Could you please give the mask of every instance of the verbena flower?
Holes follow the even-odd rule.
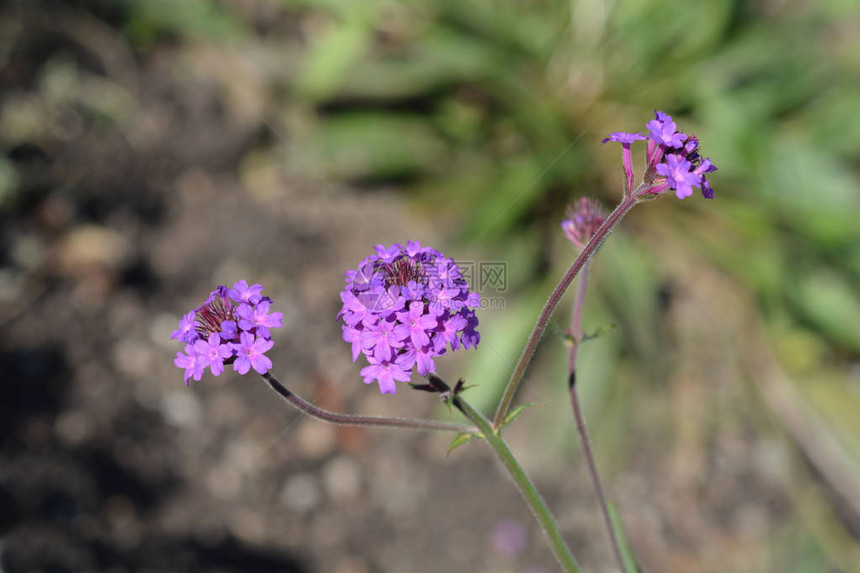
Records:
[[[630,147],[635,140],[648,139],[648,147],[645,180],[649,185],[643,194],[658,195],[672,188],[678,198],[682,199],[691,195],[693,187],[700,188],[703,196],[708,199],[713,198],[714,194],[706,175],[717,170],[709,159],[701,157],[698,151],[699,142],[696,136],[678,131],[677,126],[670,115],[655,109],[655,116],[647,125],[649,132],[647,136],[637,133],[616,132],[603,139],[603,143],[614,141],[622,144],[623,154],[623,163],[627,185],[627,193],[631,192],[634,178],[630,156]]]
[[[377,382],[382,393],[396,393],[396,381],[409,382],[414,368],[423,376],[436,370],[434,359],[446,353],[448,349],[471,348],[479,344],[478,321],[474,309],[480,306],[480,295],[471,291],[468,283],[453,260],[432,248],[422,247],[418,241],[409,241],[405,246],[396,243],[390,247],[378,245],[375,253],[360,262],[357,269],[345,273],[346,285],[341,294],[343,305],[338,317],[342,322],[343,341],[351,343],[353,362],[363,353],[370,365],[360,370],[365,383]]]
[[[646,126],[649,130],[649,137],[657,143],[668,148],[681,148],[687,139],[687,135],[677,130],[676,124],[670,116],[659,110],[655,110],[655,119],[651,120]]]
[[[573,207],[568,207],[567,218],[562,221],[561,226],[567,237],[576,247],[582,249],[594,235],[605,220],[606,212],[598,202],[588,197],[584,197],[575,202]]]
[[[186,344],[184,352],[178,352],[174,362],[176,366],[185,370],[184,378],[187,385],[189,379],[200,380],[207,367],[215,377],[220,375],[228,364],[232,364],[235,371],[244,375],[252,368],[262,375],[272,368],[271,360],[264,355],[272,346],[270,328],[282,327],[283,314],[279,312],[269,313],[272,300],[261,295],[263,287],[257,284],[249,286],[245,280],[240,280],[229,289],[222,285],[217,287],[200,307],[184,315],[180,321],[179,328],[173,331],[170,337]]]
[[[632,167],[632,163],[631,146],[634,141],[648,139],[640,133],[614,132],[602,140],[602,144],[612,141],[617,142],[622,144],[623,158],[623,167],[625,172],[626,194],[632,190],[634,178]]]

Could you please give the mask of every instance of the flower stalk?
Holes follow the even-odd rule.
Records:
[[[624,198],[598,229],[580,253],[554,290],[543,308],[506,386],[492,422],[493,428],[500,428],[506,416],[521,381],[530,362],[536,351],[538,344],[548,325],[551,317],[556,308],[574,279],[621,220],[639,200],[641,193],[648,189],[647,185],[643,183],[629,195]]]
[[[460,424],[432,420],[371,416],[339,413],[333,412],[320,408],[295,394],[285,387],[273,376],[268,372],[261,375],[273,390],[291,405],[306,414],[326,422],[341,425],[404,428],[412,430],[426,430],[449,431],[460,433],[473,434],[478,433],[475,428]]]

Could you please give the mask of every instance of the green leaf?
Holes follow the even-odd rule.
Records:
[[[615,328],[616,324],[612,323],[601,327],[591,333],[584,333],[579,343],[580,344],[587,341],[592,340],[599,338]]]
[[[502,424],[502,428],[506,427],[510,424],[525,410],[530,407],[536,406],[540,406],[540,404],[535,402],[531,402],[518,406],[509,412],[504,419]]]
[[[462,446],[469,443],[475,439],[482,439],[483,436],[480,434],[472,434],[462,433],[458,434],[450,444],[447,451],[447,455],[450,455],[451,452],[458,447]]]

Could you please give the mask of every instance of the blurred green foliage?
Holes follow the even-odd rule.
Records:
[[[126,11],[124,28],[128,38],[143,48],[148,47],[165,36],[224,42],[247,38],[250,31],[246,23],[239,18],[223,9],[220,4],[207,0],[185,0],[178,2],[171,0],[121,0],[119,4]]]

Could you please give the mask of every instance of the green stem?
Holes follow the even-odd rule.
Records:
[[[514,369],[503,394],[493,420],[493,428],[499,428],[507,414],[517,389],[534,354],[553,313],[568,288],[576,276],[624,216],[639,200],[642,193],[649,187],[644,183],[624,198],[609,216],[586,245],[552,293],[541,312],[523,351]]]
[[[521,494],[539,522],[550,542],[550,548],[565,572],[570,573],[579,573],[580,570],[569,548],[563,538],[556,522],[542,497],[515,458],[500,435],[499,431],[493,427],[488,418],[474,408],[457,395],[453,401],[455,406],[480,430],[487,441],[514,481]]]

